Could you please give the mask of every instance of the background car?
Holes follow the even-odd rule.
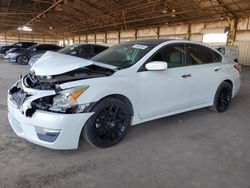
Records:
[[[22,65],[28,64],[29,61],[32,56],[39,54],[44,53],[49,50],[50,51],[57,51],[61,49],[62,49],[62,47],[54,44],[37,44],[25,49],[16,49],[13,51],[8,53],[9,59],[12,62],[16,62]]]
[[[95,44],[76,44],[78,45],[74,45],[68,46],[58,51],[59,53],[66,54],[70,55],[87,59],[89,59],[103,51],[109,48],[108,46],[104,46]],[[29,62],[30,67],[31,66],[45,53],[41,53],[32,57]]]
[[[33,42],[19,42],[12,45],[2,46],[0,46],[0,53],[6,55],[9,50],[13,48],[16,49],[22,48],[25,49],[31,47],[31,46],[37,44]]]

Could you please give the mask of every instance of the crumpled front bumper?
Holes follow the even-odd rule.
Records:
[[[31,106],[30,104],[34,99],[48,95],[52,94],[54,90],[46,91],[36,90],[22,86],[24,90],[30,96],[25,99],[21,105],[17,104],[14,100],[13,95],[9,90],[8,95],[8,118],[11,126],[15,133],[19,136],[33,143],[46,147],[53,149],[77,149],[81,132],[84,125],[93,112],[89,113],[84,113],[68,114],[52,112],[35,109],[35,112],[29,118],[26,111]],[[17,82],[12,88],[17,86],[19,82]]]
[[[26,117],[21,111],[21,110],[16,107],[8,97],[8,112],[9,110],[8,117],[9,121],[12,128],[17,135],[33,143],[46,147],[53,149],[75,149],[78,147],[79,139],[82,129],[85,123],[92,114],[93,113],[71,114],[62,114],[56,113],[37,110],[32,117]],[[39,128],[51,130],[59,130],[60,132],[58,136],[54,142],[49,142],[41,140],[38,136],[37,127]]]

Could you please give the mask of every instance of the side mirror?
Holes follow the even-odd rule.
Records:
[[[150,62],[146,64],[146,69],[150,71],[162,71],[167,69],[168,65],[166,62],[160,61],[152,61],[154,62]]]

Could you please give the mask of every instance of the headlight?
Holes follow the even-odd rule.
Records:
[[[17,51],[16,50],[16,48],[10,48],[12,49],[8,50],[8,53],[13,52]]]
[[[75,108],[78,111],[76,112],[80,112],[84,110],[86,106],[86,104],[84,105],[78,105],[77,100],[83,93],[87,90],[88,86],[82,86],[84,87],[79,87],[63,91],[63,92],[57,95],[53,98],[53,106],[49,109],[53,111],[66,112],[68,108],[69,109]]]

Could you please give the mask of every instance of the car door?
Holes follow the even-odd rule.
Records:
[[[214,95],[215,92],[218,86],[219,81],[221,77],[222,65],[221,63],[222,59],[221,55],[209,48],[205,46],[197,44],[188,44],[188,56],[191,66],[193,69],[192,77],[194,82],[192,90],[192,106],[196,106],[208,103],[213,99]]]
[[[191,105],[191,99],[192,77],[191,78],[192,71],[188,63],[186,53],[186,48],[184,44],[171,44],[161,49],[157,52],[150,58],[149,58],[148,62],[157,61],[164,61],[168,63],[168,68],[163,71],[147,71],[144,67],[138,72],[139,78],[139,112],[140,118],[149,118],[154,116],[161,115],[172,112],[180,110],[187,108]]]

